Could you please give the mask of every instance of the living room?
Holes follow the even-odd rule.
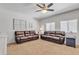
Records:
[[[16,55],[22,54],[21,55],[50,55],[58,54],[60,55],[67,54],[79,54],[79,26],[78,28],[79,24],[79,3],[43,3],[45,4],[36,3],[38,4],[34,3],[2,3],[4,4],[0,4],[0,32],[1,36],[7,39],[7,42],[4,42],[6,46],[7,45],[4,50],[6,49],[7,52],[3,52],[6,54],[13,55],[15,54]],[[28,36],[32,38],[27,39],[28,37],[23,37],[22,41],[17,37],[18,35],[17,33],[27,36],[27,35],[31,35],[30,36]],[[62,35],[63,39],[61,43],[60,43],[60,37],[55,35],[59,34],[63,33]],[[39,10],[40,8],[41,10],[40,6],[44,6],[45,6],[46,9],[42,11],[38,12]],[[48,4],[50,8],[48,9],[52,9],[51,11],[47,11],[47,8]],[[66,43],[70,41],[71,42],[70,40],[72,40],[73,43],[72,44],[70,43]],[[53,41],[51,41],[56,38],[59,38],[59,39],[57,39]],[[27,34],[28,31],[31,34]],[[50,33],[54,33],[52,34],[50,36]],[[52,37],[53,39],[49,39]],[[46,32],[47,34],[44,33]],[[41,5],[39,6],[37,5]],[[15,33],[16,31],[16,35]],[[33,39],[34,37],[34,41]],[[34,35],[36,36],[33,36]],[[60,51],[61,50],[63,51]]]

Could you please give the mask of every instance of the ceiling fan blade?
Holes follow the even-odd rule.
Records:
[[[50,3],[47,7],[49,8],[50,7],[54,4],[52,3]]]
[[[43,3],[42,4],[45,8],[45,4]]]
[[[44,8],[38,4],[35,5],[39,6],[37,7]]]
[[[41,10],[37,10],[36,12],[43,11]]]
[[[47,9],[47,11],[54,11],[54,9]]]

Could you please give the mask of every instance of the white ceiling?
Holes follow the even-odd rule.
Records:
[[[0,7],[8,10],[22,13],[30,15],[35,18],[40,19],[45,18],[45,17],[57,14],[64,12],[66,12],[70,10],[78,9],[79,7],[79,3],[53,3],[55,4],[51,7],[50,8],[50,9],[54,9],[55,11],[50,12],[50,11],[46,13],[36,12],[35,11],[41,8],[37,7],[35,3],[0,3]]]

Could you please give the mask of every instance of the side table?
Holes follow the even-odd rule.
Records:
[[[74,47],[75,49],[76,45],[76,39],[75,38],[67,37],[66,40],[66,45],[69,46]]]

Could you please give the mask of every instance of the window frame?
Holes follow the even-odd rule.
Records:
[[[77,33],[79,31],[77,30],[77,24],[79,23],[77,22],[78,20],[77,19],[73,19],[73,20],[67,20],[67,21],[65,20],[65,21],[62,21],[60,22],[60,31],[62,31],[62,29],[61,29],[61,24],[62,22],[66,22],[67,23],[67,31],[65,31],[66,33],[73,32],[73,33]],[[74,23],[75,25],[70,26],[71,23],[73,23],[74,20],[76,23]],[[70,27],[75,30],[72,30],[70,29]],[[76,29],[73,28],[73,26],[76,27]],[[75,26],[76,25],[76,26]],[[70,30],[71,30],[71,31]]]

